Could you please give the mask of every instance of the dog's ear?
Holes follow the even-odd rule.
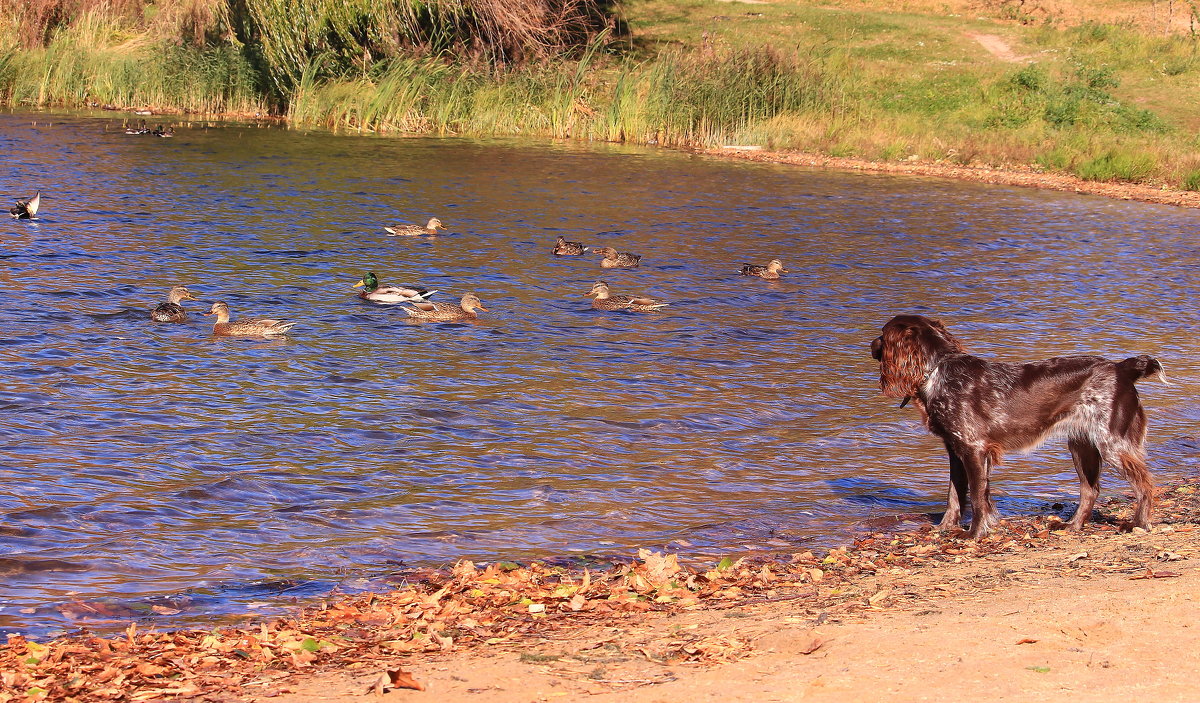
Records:
[[[880,362],[880,381],[883,394],[888,397],[897,398],[908,398],[916,396],[927,369],[930,353],[923,341],[919,330],[909,325],[895,325],[889,324],[880,338],[872,346],[873,353]]]
[[[881,336],[874,339],[871,344],[871,357],[877,361],[882,361],[883,337]]]

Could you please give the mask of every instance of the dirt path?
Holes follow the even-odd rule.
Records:
[[[998,556],[879,576],[866,590],[885,594],[864,612],[846,615],[835,612],[814,613],[800,600],[642,617],[618,626],[586,628],[561,638],[512,647],[480,649],[399,663],[427,687],[425,691],[399,690],[384,694],[386,700],[409,701],[522,703],[553,700],[635,703],[678,701],[928,701],[948,698],[1029,701],[1067,693],[1074,701],[1195,701],[1194,674],[1200,664],[1200,624],[1196,620],[1200,583],[1197,534],[1191,528],[1138,536],[1066,537],[1055,547],[1018,557]],[[723,665],[701,666],[656,661],[664,644],[696,632],[747,640],[753,648],[751,655]],[[294,692],[271,699],[289,703],[361,700],[377,670],[328,673],[292,686]],[[1148,565],[1160,578],[1145,578]]]
[[[1016,54],[1006,40],[996,35],[968,32],[965,36],[974,40],[978,43],[996,58],[1005,62],[1021,62],[1029,60],[1029,56],[1020,56]]]

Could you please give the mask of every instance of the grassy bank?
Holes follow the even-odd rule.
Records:
[[[489,4],[307,0],[295,5],[269,0],[163,0],[158,4],[75,1],[76,12],[29,37],[26,4],[1,0],[0,98],[10,105],[83,105],[148,106],[205,112],[281,114],[295,124],[357,130],[479,135],[516,134],[687,146],[738,144],[877,160],[1032,167],[1098,181],[1124,181],[1200,190],[1200,104],[1192,98],[1200,78],[1199,14],[1192,3],[1070,2],[905,3],[903,12],[871,0],[834,5],[784,0],[767,4],[705,0],[629,0],[622,6],[562,1],[553,16],[496,15]]]

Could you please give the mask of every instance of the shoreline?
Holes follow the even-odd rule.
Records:
[[[882,161],[852,157],[841,157],[809,152],[777,151],[754,145],[744,146],[701,147],[694,146],[666,147],[672,150],[725,159],[843,171],[939,178],[976,183],[1024,187],[1100,196],[1113,199],[1200,209],[1200,192],[1147,184],[1113,181],[1089,181],[1066,173],[1048,172],[1028,166],[957,165],[943,162],[917,161]],[[127,115],[125,121],[152,118],[192,121],[214,120],[239,123],[276,125],[291,129],[302,128],[284,115],[270,115],[233,112],[205,113],[162,107],[149,108],[151,115],[138,115],[133,109],[108,106],[82,107],[83,112],[104,112]],[[335,134],[372,134],[382,137],[437,137],[436,133],[338,130],[327,130]],[[553,140],[553,135],[514,135],[491,135]],[[657,148],[653,145],[626,141],[601,143]],[[71,109],[60,106],[41,108],[51,113],[62,110],[71,113]],[[569,138],[565,140],[586,144],[594,141]],[[20,112],[15,106],[8,106],[9,113]],[[94,115],[98,120],[108,116]]]
[[[933,531],[931,524],[907,532],[872,532],[819,556],[809,551],[764,558],[727,559],[706,569],[681,566],[679,555],[641,551],[636,559],[605,569],[569,569],[536,562],[529,565],[457,563],[453,568],[416,573],[389,592],[327,598],[279,619],[201,631],[145,631],[132,622],[123,634],[104,638],[83,632],[39,644],[14,635],[0,649],[0,698],[89,701],[174,699],[315,701],[360,699],[366,691],[429,685],[442,701],[471,700],[486,688],[497,702],[612,695],[633,703],[663,700],[659,686],[729,686],[725,668],[741,670],[782,655],[777,674],[795,677],[799,661],[826,662],[829,677],[862,661],[858,646],[846,649],[852,626],[875,627],[867,643],[893,636],[887,618],[917,617],[933,628],[939,619],[935,604],[981,592],[1002,592],[1026,578],[1059,590],[1059,603],[1086,597],[1081,580],[1107,579],[1106,593],[1141,598],[1147,583],[1170,579],[1179,592],[1171,597],[1189,601],[1200,576],[1200,477],[1163,487],[1153,531],[1118,532],[1118,524],[1130,511],[1128,499],[1111,497],[1099,507],[1100,518],[1080,533],[1067,532],[1057,517],[1013,517],[980,543]],[[750,701],[775,689],[759,678],[745,680],[735,677]],[[870,691],[848,680],[822,690],[859,700]],[[941,639],[946,656],[962,654],[959,641]],[[1019,590],[1001,604],[1008,610],[1021,609]],[[914,653],[894,651],[894,666]],[[986,626],[1009,628],[1002,618]]]
[[[785,164],[813,168],[951,179],[977,183],[1016,186],[1100,196],[1116,199],[1168,205],[1189,208],[1200,208],[1200,191],[1187,191],[1136,183],[1089,181],[1068,174],[1038,171],[1028,167],[963,166],[938,162],[886,162],[846,157],[837,157],[811,153],[791,152],[742,147],[694,148],[694,153],[710,156],[763,163]]]

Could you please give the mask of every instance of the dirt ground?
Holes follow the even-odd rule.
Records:
[[[291,682],[269,700],[291,703],[376,699],[409,701],[522,703],[553,700],[640,703],[679,701],[926,701],[953,698],[1026,701],[1067,693],[1074,701],[1196,701],[1195,675],[1200,666],[1200,570],[1196,527],[1180,525],[1142,534],[1056,535],[1046,548],[897,570],[873,576],[862,585],[868,606],[853,613],[813,609],[801,598],[670,613],[648,613],[524,643],[471,649],[395,661],[426,688],[366,694],[381,672],[377,665],[325,673]],[[727,663],[687,664],[662,659],[659,653],[695,632],[746,644]],[[259,698],[247,689],[246,700]]]
[[[944,178],[974,182],[1037,188],[1102,196],[1111,198],[1194,208],[1200,207],[1200,191],[1187,191],[1146,184],[1088,181],[1067,174],[1045,173],[1026,165],[1012,164],[999,168],[941,162],[913,161],[888,162],[796,152],[780,152],[763,150],[756,147],[728,146],[721,148],[697,150],[704,155],[771,163],[788,164],[815,168]]]

